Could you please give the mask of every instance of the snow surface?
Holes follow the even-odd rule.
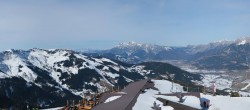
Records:
[[[158,104],[160,108],[161,106],[162,110],[173,110],[173,108],[169,106],[163,106],[163,103],[157,100],[155,96],[154,98],[155,94],[159,94],[157,93],[160,92],[152,89],[147,89],[149,90],[145,90],[145,93],[139,95],[139,96],[136,103],[135,102],[135,106],[131,109],[136,110],[152,110],[151,106],[152,108],[153,106],[153,104],[155,101],[157,106]]]
[[[130,79],[124,76],[123,76],[127,82],[132,82],[134,81]]]
[[[112,63],[115,65],[119,65],[118,64],[109,59],[105,58],[103,58],[100,60]]]
[[[250,106],[250,98],[248,97],[237,97],[221,96],[214,96],[201,94],[201,98],[202,97],[209,99],[210,101],[211,106],[210,106],[209,110],[240,110],[238,109],[243,110],[249,110]]]
[[[9,76],[5,74],[1,72],[0,72],[0,79],[3,78],[7,78]]]
[[[137,66],[133,66],[129,68],[128,67],[128,71],[132,72],[136,72],[139,73],[144,76],[144,75],[152,73],[151,72],[151,70],[147,70],[143,69],[145,68],[145,66],[139,65]]]
[[[245,90],[249,88],[250,86],[250,80],[246,80],[243,82],[241,83],[247,83],[247,85],[240,90]]]
[[[151,80],[154,82],[155,86],[155,87],[159,89],[159,92],[164,93],[180,92],[183,92],[183,86],[179,85],[180,84],[173,83],[173,90],[172,87],[172,82],[165,80]]]
[[[212,83],[210,82],[215,82],[216,88],[217,89],[221,90],[229,88],[231,88],[233,80],[231,79],[227,79],[220,75],[204,75],[204,79],[203,77],[201,85],[208,87],[211,87]]]
[[[40,68],[44,68],[45,66],[52,67],[53,67],[56,62],[59,62],[64,61],[69,59],[69,57],[63,56],[69,52],[65,51],[56,51],[56,53],[48,53],[47,51],[38,49],[34,49],[36,50],[31,51],[28,58],[31,62],[31,63]]]
[[[33,71],[29,69],[26,65],[25,61],[24,61],[18,56],[14,54],[10,54],[12,55],[7,56],[3,62],[3,64],[4,64],[8,65],[9,71],[7,71],[7,75],[12,76],[17,76],[21,77],[27,81],[28,82],[34,82],[37,77],[37,74],[33,73]],[[21,69],[20,67],[21,65]]]
[[[152,110],[151,107],[152,107],[154,102],[156,102],[161,108],[162,106],[162,110],[173,110],[173,108],[172,107],[168,108],[170,106],[163,106],[162,102],[161,102],[155,99],[158,97],[159,97],[173,101],[179,103],[179,98],[178,98],[175,96],[171,96],[155,95],[159,93],[159,92],[163,93],[171,93],[171,87],[172,83],[168,81],[160,80],[153,80],[154,84],[155,82],[155,87],[159,89],[159,91],[158,90],[148,89],[145,90],[145,93],[140,94],[134,107],[133,106],[133,110]],[[249,110],[250,106],[250,97],[237,97],[221,96],[217,96],[207,95],[201,94],[201,97],[204,98],[209,99],[210,101],[211,106],[210,106],[209,110]],[[192,96],[184,96],[185,101],[182,104],[189,106],[194,107],[198,109],[201,109],[200,103],[200,99],[196,97]],[[176,84],[174,84],[174,88],[179,88],[180,85]]]
[[[197,108],[198,109],[202,109],[200,105],[200,99],[194,96],[184,96],[183,99],[186,100],[182,103],[180,104],[186,105],[190,107]],[[170,101],[177,102],[175,103],[180,103],[179,100],[179,98],[175,96],[166,96],[158,95],[158,97],[169,100]]]
[[[210,100],[210,105],[211,105],[208,110],[249,110],[250,106],[250,97],[238,97],[220,96],[214,96],[201,94],[201,98],[205,98]],[[162,102],[156,100],[156,97],[159,97],[173,101],[178,103],[179,99],[177,97],[171,96],[166,96],[156,95],[159,91],[151,89],[147,89],[145,93],[139,95],[139,96],[135,105],[132,109],[135,110],[152,110],[153,103],[156,102],[156,105],[160,105],[158,106],[162,108],[162,110],[173,110],[175,109],[170,106],[163,106]],[[184,100],[183,104],[188,106],[195,107],[198,109],[201,109],[200,105],[200,101],[197,97],[191,96],[186,96],[184,97],[185,101]],[[107,103],[111,101],[113,101],[121,97],[122,96],[113,96],[106,100],[105,103]],[[61,107],[57,107],[59,108],[42,109],[45,110],[57,110],[63,108]]]
[[[116,48],[121,49],[125,49],[126,54],[129,56],[133,55],[131,54],[139,50],[143,50],[147,53],[153,52],[152,53],[156,54],[162,51],[168,51],[172,49],[171,47],[164,46],[154,45],[148,44],[138,43],[131,41],[133,42],[126,42],[122,43],[115,47]]]
[[[111,96],[113,97],[109,97],[104,103],[107,103],[115,100],[121,97],[122,96]]]
[[[224,73],[227,71],[219,70],[220,71],[216,70],[210,70],[198,69],[194,67],[186,66],[184,66],[180,68],[188,72],[193,73],[206,73],[204,74],[213,73]]]
[[[250,92],[239,91],[239,94],[243,97],[249,97],[250,96]]]
[[[173,83],[173,90],[172,87],[172,82],[164,80],[152,80],[154,83],[156,88],[157,88],[160,90],[156,93],[157,95],[159,91],[160,92],[164,94],[168,93],[179,92],[183,92],[183,86],[179,85],[180,84]],[[191,96],[185,96],[184,99],[186,98],[186,101],[182,104],[197,108],[200,108],[199,103],[200,103],[198,98]],[[155,95],[154,93],[154,97],[160,97],[166,99],[168,99],[172,101],[176,102],[180,101],[178,100],[180,99],[175,96],[167,96]],[[198,105],[197,103],[198,101]]]
[[[70,76],[73,74],[78,74],[78,70],[88,68],[94,70],[102,76],[102,80],[105,80],[108,84],[112,86],[111,82],[107,80],[105,76],[112,78],[120,77],[119,76],[119,74],[111,72],[110,73],[110,69],[115,69],[113,70],[119,71],[120,68],[124,68],[113,61],[109,59],[105,58],[90,58],[84,55],[75,53],[69,50],[51,49],[53,50],[34,49],[29,50],[31,51],[22,51],[18,53],[16,53],[11,50],[7,51],[10,53],[4,54],[4,60],[0,62],[0,64],[5,66],[6,64],[6,71],[3,72],[5,73],[0,73],[0,78],[13,77],[21,77],[27,81],[27,82],[31,82],[38,86],[38,87],[42,87],[42,85],[37,83],[35,83],[36,77],[37,79],[37,74],[31,70],[28,66],[33,65],[50,73],[51,78],[55,80],[60,86],[57,87],[61,89],[63,88],[70,91],[71,92],[76,95],[78,95],[84,97],[83,93],[91,90],[82,89],[84,90],[76,90],[70,89],[68,85],[61,83],[66,79],[60,79],[58,78],[62,76],[62,73],[67,74]],[[69,60],[71,55],[77,56],[75,57],[83,60],[83,66],[79,67],[78,66],[78,65],[73,64],[73,66],[67,67],[63,66],[64,62],[64,61]],[[104,62],[108,62],[111,64],[102,69],[98,69],[97,66],[103,65]],[[88,83],[97,87],[102,91],[105,87],[97,83],[98,84],[94,84]],[[48,86],[54,86],[48,83],[47,83]],[[61,70],[63,72],[58,72],[57,70]],[[131,80],[127,78],[126,80]]]
[[[118,74],[109,72],[105,72],[106,75],[112,77],[110,78],[115,78],[121,76]]]
[[[174,108],[170,106],[164,106],[164,107],[160,109],[162,110],[174,110]]]
[[[169,106],[163,106],[162,102],[161,102],[156,99],[158,95],[155,95],[159,93],[159,92],[164,93],[172,93],[172,91],[176,92],[176,91],[178,92],[183,91],[183,87],[178,84],[173,83],[174,87],[173,85],[173,91],[172,88],[172,82],[164,80],[151,80],[154,82],[155,86],[158,90],[148,89],[145,90],[145,93],[140,94],[138,98],[137,99],[137,103],[136,101],[134,108],[133,106],[133,110],[152,110],[153,103],[156,102],[158,106],[159,105],[162,109],[163,110],[173,110],[173,108]]]
[[[240,90],[246,90],[249,86],[250,88],[250,83],[247,84],[249,85],[247,85],[243,88]]]
[[[87,59],[87,56],[75,54],[76,57],[79,58],[84,59],[88,64],[89,62],[89,66],[86,65],[88,68],[93,69],[99,73],[105,81],[111,85],[114,85],[110,83],[104,76],[105,74],[106,76],[105,72],[102,71],[96,68],[96,66],[102,65],[100,63],[91,61],[92,60]]]
[[[245,40],[240,41],[237,45],[243,45],[247,43],[247,41]]]

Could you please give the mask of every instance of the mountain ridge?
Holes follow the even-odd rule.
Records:
[[[28,104],[34,106],[44,107],[61,106],[65,104],[67,99],[80,99],[90,93],[101,92],[114,87],[127,85],[128,83],[148,78],[153,78],[170,79],[171,74],[179,76],[174,78],[177,81],[189,83],[191,84],[193,80],[201,80],[201,76],[197,74],[192,74],[164,63],[150,62],[146,64],[127,64],[109,59],[104,57],[91,57],[72,50],[58,49],[47,50],[43,49],[17,50],[13,49],[4,52],[0,52],[0,84],[0,100],[8,100],[3,104],[0,107],[9,107],[15,105],[15,106]],[[156,66],[152,66],[153,63]],[[155,71],[159,69],[160,71]]]
[[[248,48],[250,48],[250,37],[246,37],[244,38],[240,38],[234,41],[227,41],[225,40],[216,42],[212,42],[207,44],[201,45],[190,45],[183,47],[178,47],[164,46],[149,44],[140,43],[132,42],[126,42],[107,50],[100,51],[92,53],[84,52],[87,54],[93,56],[103,56],[112,59],[134,64],[143,62],[152,61],[169,61],[173,60],[186,61],[190,62],[190,64],[196,66],[200,69],[215,69],[240,70],[249,69],[246,65],[248,63],[246,60],[248,55],[250,55]],[[212,65],[218,63],[220,64],[215,66]],[[232,68],[235,63],[236,67]],[[241,57],[241,59],[237,59],[237,57]],[[246,58],[244,62],[242,58]]]

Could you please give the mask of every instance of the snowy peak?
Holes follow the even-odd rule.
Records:
[[[151,44],[139,43],[132,41],[128,42],[121,43],[117,46],[114,48],[137,48],[148,49],[155,50],[153,49],[163,48],[167,50],[172,49],[170,47],[164,46],[155,45]]]
[[[250,43],[250,37],[241,37],[243,38],[239,38],[235,40],[223,40],[212,42],[208,44],[205,44],[213,47],[219,46],[228,45],[234,44],[239,45],[244,45],[248,43]]]
[[[239,38],[233,41],[227,40],[223,40],[215,42],[210,43],[210,45],[218,45],[216,46],[225,45],[235,44],[238,45],[244,45],[248,43],[250,43],[250,37],[241,37],[243,38]]]
[[[233,41],[223,40],[218,41],[212,42],[208,44],[196,45],[191,45],[187,46],[188,50],[187,52],[193,54],[200,53],[198,52],[203,52],[217,48],[224,47],[229,45],[233,43]]]
[[[128,42],[125,42],[121,43],[116,47],[124,47],[137,46],[142,46],[144,44],[140,43],[139,43],[132,41]]]
[[[224,45],[233,43],[233,41],[227,40],[218,40],[220,41],[216,41],[209,44],[216,44],[214,45],[218,44],[217,45],[221,44],[219,45]]]
[[[244,37],[246,38],[241,38],[236,40],[235,43],[238,45],[244,45],[250,43],[250,37]]]
[[[188,53],[195,54],[200,52],[204,52],[209,51],[215,49],[223,48],[227,47],[231,45],[235,45],[237,46],[244,45],[250,43],[250,37],[246,37],[244,38],[240,38],[234,41],[227,40],[223,40],[212,42],[207,44],[197,45],[190,45],[186,47],[188,48],[187,51]]]
[[[247,43],[247,41],[245,40],[240,41],[237,45],[243,45]]]
[[[193,65],[198,66],[198,68],[215,69],[219,69],[223,68],[231,70],[234,69],[248,69],[249,67],[245,65],[249,62],[246,62],[246,57],[250,55],[249,51],[250,45],[250,37],[241,38],[233,41],[226,40],[222,40],[202,45],[191,45],[184,47],[172,47],[156,45],[146,44],[142,43],[130,42],[121,43],[121,44],[111,49],[95,53],[96,55],[103,56],[113,59],[133,64],[148,61],[172,61],[176,60],[187,61],[191,61]],[[237,59],[235,59],[235,56],[240,57]],[[236,64],[232,62],[236,62],[237,66]]]
[[[112,54],[113,52],[119,54],[117,55],[122,54],[126,54],[127,56],[131,56],[136,57],[138,55],[146,53],[149,54],[159,54],[161,52],[166,52],[172,49],[171,47],[163,46],[148,44],[141,43],[137,43],[133,41],[129,42],[122,43],[119,45],[111,49],[110,50]]]

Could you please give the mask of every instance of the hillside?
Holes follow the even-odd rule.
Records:
[[[119,86],[122,87],[128,83],[148,78],[154,78],[167,79],[171,80],[170,76],[175,76],[174,80],[187,83],[192,83],[191,80],[201,80],[201,76],[196,74],[192,74],[182,70],[169,64],[154,62],[143,63],[135,65],[123,63],[119,61],[115,61],[101,57],[91,57],[71,50],[57,49],[46,50],[42,49],[32,49],[27,51],[21,50],[11,50],[0,52],[0,91],[0,100],[5,100],[4,103],[1,103],[0,108],[5,107],[16,106],[20,107],[21,106],[25,107],[25,105],[36,106],[43,107],[43,108],[60,106],[65,105],[67,99],[81,99],[90,93],[99,92],[109,89],[115,86]]]

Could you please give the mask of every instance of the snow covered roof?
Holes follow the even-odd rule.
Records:
[[[134,105],[136,101],[138,96],[140,95],[141,91],[145,89],[146,86],[147,88],[147,84],[148,80],[143,80],[133,83],[130,84],[124,89],[121,91],[126,93],[128,94],[125,94],[120,97],[115,99],[109,102],[100,104],[94,107],[93,110],[128,110],[132,109],[132,108]],[[112,97],[113,97],[112,100],[114,97],[115,96],[111,96],[108,98],[104,100],[106,100]],[[102,98],[103,98],[102,96],[101,99],[99,100],[103,100]]]
[[[209,109],[208,110],[220,109],[221,110],[237,110],[235,109],[248,110],[250,107],[250,98],[248,97],[239,97],[235,98],[228,96],[218,96],[206,95],[198,93],[187,93],[183,92],[183,88],[181,85],[173,83],[173,87],[172,89],[172,84],[170,81],[164,80],[152,80],[153,83],[149,83],[148,80],[143,80],[141,81],[129,84],[126,88],[127,89],[122,90],[122,93],[128,93],[126,94],[122,94],[122,95],[111,93],[111,95],[110,96],[105,98],[105,101],[109,101],[107,103],[103,103],[93,108],[95,109],[92,110],[151,110],[155,103],[156,106],[161,108],[161,110],[172,110],[176,109],[176,110],[180,109],[191,110],[201,110],[202,108],[200,104],[204,101],[208,101],[210,105]],[[178,92],[182,92],[184,101],[180,103],[180,99],[176,96]],[[143,90],[145,92],[140,92]]]

